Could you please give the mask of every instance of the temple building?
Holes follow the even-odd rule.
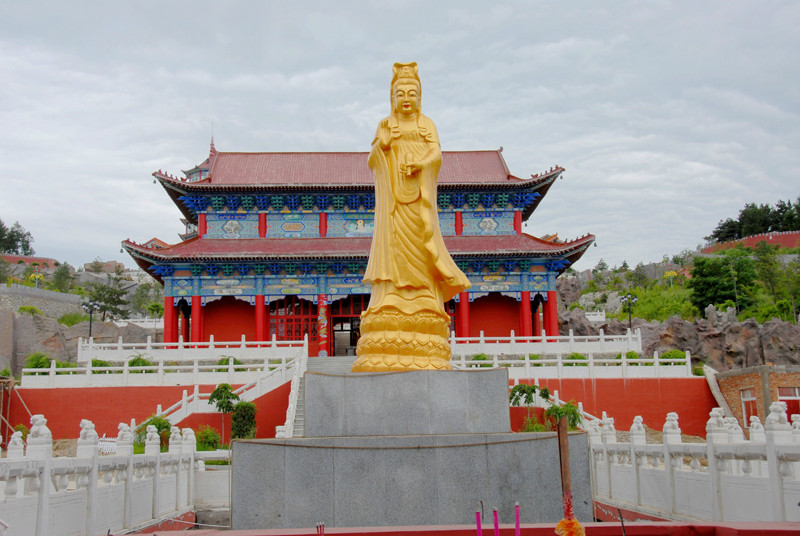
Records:
[[[173,246],[154,238],[142,245],[126,239],[121,244],[140,266],[164,285],[164,341],[228,341],[296,340],[308,335],[311,351],[320,355],[352,355],[359,335],[360,313],[368,307],[370,289],[361,282],[370,251],[375,202],[373,180],[365,152],[341,153],[254,153],[217,152],[212,141],[209,157],[179,178],[160,171],[153,174],[182,213],[187,230]],[[593,234],[565,242],[553,237],[537,238],[522,232],[522,227],[564,169],[558,166],[525,180],[510,174],[500,150],[483,151],[443,151],[437,198],[441,231],[450,254],[473,285],[445,305],[452,319],[451,329],[457,337],[485,336],[535,336],[558,333],[556,278],[582,255],[594,240]]]

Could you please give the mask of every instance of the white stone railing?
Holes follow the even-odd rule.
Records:
[[[303,378],[303,376],[307,369],[307,358],[299,358],[291,382],[291,386],[285,424],[281,426],[276,426],[276,438],[289,438],[293,437],[296,414],[299,396],[299,392],[300,382]]]
[[[479,337],[456,337],[451,333],[450,344],[453,357],[479,354],[494,355],[516,355],[535,354],[545,356],[550,355],[580,353],[611,354],[625,353],[633,351],[641,354],[642,348],[641,332],[639,328],[634,332],[628,329],[625,335],[605,335],[602,329],[598,335],[576,336],[571,329],[567,336],[550,336],[543,331],[542,336],[517,337],[513,330],[509,337],[486,336],[482,330]]]
[[[228,459],[230,451],[196,452],[194,432],[190,429],[173,428],[167,453],[160,453],[158,433],[148,434],[144,454],[133,455],[133,434],[128,426],[121,424],[115,456],[100,456],[97,435],[91,422],[83,420],[76,457],[52,457],[52,438],[42,415],[34,415],[31,420],[32,428],[25,445],[18,432],[10,440],[6,458],[0,460],[0,516],[14,536],[58,536],[70,534],[103,535],[110,533],[131,532],[194,509],[196,505],[229,506],[229,471],[205,471],[204,459]]]
[[[585,311],[585,318],[590,322],[604,322],[606,319],[606,310],[599,310],[597,311]]]
[[[129,324],[135,325],[139,327],[150,329],[158,329],[163,328],[163,318],[132,318],[128,319],[117,320],[113,323],[119,327],[123,327]]]
[[[208,385],[216,385],[220,383],[239,384],[256,384],[279,373],[285,374],[287,370],[294,367],[295,357],[267,357],[257,360],[246,360],[236,364],[231,356],[224,365],[197,359],[189,362],[168,364],[163,361],[147,366],[130,366],[128,360],[119,366],[101,367],[93,367],[90,361],[73,368],[57,368],[55,360],[47,369],[27,368],[22,371],[21,387],[26,388],[114,387],[135,386]]]
[[[553,356],[509,355],[497,354],[487,355],[487,360],[474,360],[472,355],[454,355],[450,362],[454,369],[464,369],[490,367],[507,367],[510,380],[533,378],[539,379],[554,378],[679,378],[692,376],[691,357],[688,351],[683,359],[662,359],[656,351],[652,358],[629,358],[624,352],[618,357],[599,357],[590,352],[584,359],[573,358],[568,355],[557,354]]]
[[[256,360],[268,358],[295,357],[302,354],[308,356],[308,344],[307,335],[304,340],[292,341],[278,341],[274,335],[270,341],[246,341],[244,335],[240,341],[215,341],[212,335],[208,342],[185,342],[180,337],[178,342],[166,343],[155,343],[150,336],[145,343],[124,343],[122,337],[115,343],[96,343],[93,338],[79,339],[77,361],[79,363],[89,362],[93,359],[121,363],[137,357],[143,357],[154,362],[179,362],[199,360],[210,360],[217,361],[222,358],[232,357],[241,361],[248,360]]]
[[[785,402],[777,402],[772,405],[764,427],[756,416],[751,418],[750,439],[746,440],[736,418],[725,418],[721,408],[712,409],[707,426],[707,440],[703,443],[682,443],[677,413],[668,414],[664,429],[663,444],[647,444],[641,417],[635,417],[628,443],[617,443],[613,420],[603,416],[602,425],[591,423],[587,425],[590,441],[593,497],[601,502],[655,516],[676,520],[729,522],[748,521],[800,521],[800,510],[797,506],[800,499],[800,415],[792,415],[793,426],[787,423]]]
[[[238,395],[240,401],[251,402],[279,387],[296,376],[295,372],[306,360],[302,358],[291,360],[285,360],[282,365],[264,373],[254,381],[250,382],[235,389],[234,393]],[[181,400],[164,410],[159,404],[154,415],[166,418],[171,424],[177,424],[191,414],[196,413],[218,413],[216,406],[208,402],[211,393],[199,393],[199,384],[195,384],[193,392],[189,395],[187,389],[183,391]],[[239,383],[227,381],[227,383]]]

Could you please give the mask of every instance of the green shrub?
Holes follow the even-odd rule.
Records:
[[[581,416],[578,408],[573,399],[562,406],[551,405],[545,412],[546,416],[551,419],[553,424],[557,424],[561,417],[564,416],[567,418],[568,427],[571,431],[577,429],[581,421]]]
[[[207,425],[201,425],[196,434],[196,440],[197,450],[202,451],[209,451],[218,449],[220,447],[221,439],[220,435],[217,430]]]
[[[3,377],[8,378],[12,377],[12,374],[9,368],[7,367],[0,371],[0,377]]]
[[[109,362],[104,360],[96,359],[92,359],[91,364],[92,368],[105,368],[110,367],[113,365]]]
[[[490,359],[486,354],[480,353],[482,354],[477,354],[472,357],[471,361],[489,361]],[[477,365],[477,367],[484,368],[491,368],[492,366],[491,364],[487,363],[482,363],[484,364]],[[475,368],[475,365],[470,366]]]
[[[154,425],[156,428],[161,438],[160,443],[161,450],[164,451],[168,446],[168,439],[170,435],[171,424],[166,418],[154,415],[153,415],[148,419],[136,427],[134,441],[134,446],[137,444],[144,446],[146,438],[146,430],[148,425]]]
[[[21,423],[14,426],[14,431],[18,431],[22,432],[22,437],[24,442],[26,440],[29,433],[29,428],[24,424]]]
[[[582,354],[578,353],[572,353],[563,360],[564,366],[588,366],[587,357]]]
[[[72,313],[67,313],[58,318],[58,323],[66,326],[70,327],[75,325],[89,320],[89,316],[79,312],[70,312]]]
[[[208,460],[204,462],[204,465],[209,466],[207,465],[222,466],[230,465],[230,461],[228,460]]]
[[[146,367],[153,366],[154,363],[141,355],[137,355],[131,358],[128,362],[128,367]],[[141,373],[143,372],[148,373],[152,373],[156,371],[152,370],[138,370],[136,371],[130,371],[133,373]]]
[[[517,431],[521,433],[539,432],[543,432],[547,430],[546,426],[533,418],[528,418],[526,417],[523,421],[523,426]]]
[[[704,367],[704,363],[700,362],[695,364],[694,364],[692,368],[692,374],[695,376],[703,376],[705,375],[703,365]]]
[[[28,355],[25,362],[25,368],[38,368],[36,369],[49,368],[50,366],[50,358],[45,353],[41,352],[35,352]]]
[[[660,355],[659,359],[672,360],[685,360],[686,356],[686,352],[676,349],[672,349]]]
[[[250,402],[240,402],[235,405],[232,416],[232,438],[255,438],[256,424],[255,418],[256,414],[256,407],[254,403]]]
[[[229,360],[233,356],[222,356],[217,362],[218,368],[215,369],[216,372],[227,372],[228,368]],[[241,361],[233,357],[233,365],[242,365]],[[247,370],[243,367],[233,369],[238,372]]]
[[[33,306],[22,306],[18,308],[18,313],[22,314],[37,315],[43,315],[43,314],[37,307]]]

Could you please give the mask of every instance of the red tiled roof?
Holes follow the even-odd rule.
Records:
[[[125,240],[122,245],[135,256],[143,256],[156,262],[197,259],[227,259],[231,260],[265,258],[283,258],[365,257],[369,255],[372,238],[301,238],[239,239],[235,240],[194,238],[162,249],[152,249]],[[448,236],[443,238],[449,251],[453,255],[481,255],[494,256],[527,254],[546,257],[571,255],[574,251],[588,246],[595,239],[592,234],[572,241],[561,243],[544,241],[526,234],[497,236]]]
[[[159,172],[154,175],[171,182],[198,187],[231,186],[315,186],[338,185],[373,186],[373,177],[367,163],[368,152],[346,152],[333,153],[311,152],[277,153],[254,153],[220,152],[214,157],[209,179],[193,183],[187,183]],[[531,179],[523,180],[510,174],[500,150],[484,151],[445,151],[439,178],[439,185],[531,183],[541,178],[537,175]]]

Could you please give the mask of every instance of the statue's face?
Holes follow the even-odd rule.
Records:
[[[411,115],[419,112],[420,105],[419,90],[416,84],[408,83],[410,84],[397,84],[394,89],[394,107],[395,111],[404,115]]]

